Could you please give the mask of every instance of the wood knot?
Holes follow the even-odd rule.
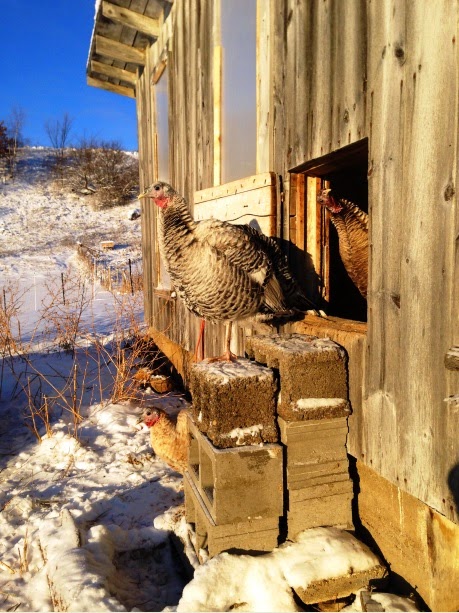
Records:
[[[390,296],[391,299],[395,306],[400,309],[400,294],[395,293],[391,293]]]
[[[394,50],[394,54],[395,56],[398,60],[401,66],[404,64],[406,60],[405,56],[405,52],[403,48],[398,42],[395,46]]]
[[[455,193],[455,190],[453,185],[451,181],[446,187],[444,193],[444,197],[445,201],[450,201],[453,197]]]

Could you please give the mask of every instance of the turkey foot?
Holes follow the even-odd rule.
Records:
[[[230,320],[227,325],[226,337],[225,344],[226,349],[223,355],[216,357],[208,359],[207,362],[210,363],[220,361],[232,362],[236,362],[238,359],[237,355],[231,352],[230,347],[231,341],[232,323]]]

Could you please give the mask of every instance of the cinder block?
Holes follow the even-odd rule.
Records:
[[[195,536],[193,544],[199,560],[203,563],[203,549],[207,552],[208,557],[212,557],[224,551],[235,549],[247,552],[264,551],[270,551],[278,545],[279,525],[279,517],[257,518],[241,522],[219,525],[215,524],[189,472],[186,472],[184,476],[185,508],[186,521],[193,525]]]
[[[334,526],[342,528],[353,528],[351,503],[353,496],[353,484],[349,477],[346,444],[348,429],[346,416],[328,419],[296,421],[287,421],[280,417],[278,418],[281,440],[285,446],[286,498],[288,538],[294,538],[301,531],[310,528],[322,526]]]
[[[192,417],[188,414],[189,448],[189,474],[209,514],[216,525],[247,521],[255,518],[278,517],[283,515],[283,450],[280,444],[267,444],[225,449],[218,449],[197,428]]]
[[[190,388],[193,403],[192,410],[196,425],[212,442],[216,447],[225,448],[270,442],[274,443],[279,441],[275,421],[275,397],[277,393],[277,385],[272,370],[249,360],[241,359],[234,363],[217,362],[213,363],[201,363],[193,365],[190,376]]]
[[[343,480],[344,476],[349,479],[346,443],[348,430],[346,417],[329,419],[302,421],[287,421],[279,416],[278,421],[282,443],[286,446],[285,461],[285,467],[287,478],[287,486],[289,490],[309,487],[323,483]]]
[[[313,465],[297,466],[292,469],[287,470],[287,483],[288,491],[307,488],[313,484],[318,484],[326,482],[329,480],[338,480],[344,477],[349,480],[348,465],[347,457],[345,460],[325,463],[317,465]]]
[[[255,335],[246,339],[246,353],[260,363],[279,370],[280,380],[280,390],[277,409],[279,414],[287,420],[304,420],[341,417],[349,414],[346,363],[346,351],[333,341],[302,334]]]
[[[385,567],[374,553],[365,545],[359,541],[350,533],[332,528],[327,528],[323,530],[319,529],[319,533],[328,533],[329,540],[338,544],[334,554],[325,549],[321,553],[311,546],[311,558],[303,560],[306,566],[312,565],[316,568],[322,568],[321,576],[313,579],[309,578],[304,586],[299,585],[293,586],[296,594],[304,604],[309,605],[325,602],[336,601],[360,590],[372,586],[380,588],[387,582],[388,573]],[[360,560],[359,565],[348,573],[337,573],[334,566],[326,563],[326,558],[334,555],[343,560],[354,554],[356,560]],[[302,536],[304,543],[309,536],[313,539],[317,538],[318,530],[311,530]]]
[[[290,475],[288,492],[290,497],[295,496],[296,491],[328,483],[334,483],[349,480],[348,464],[347,460],[339,464],[337,469],[335,469],[336,463],[330,463],[326,465],[322,465],[322,473],[320,474],[314,473],[312,477],[310,473],[302,473],[294,475]],[[336,470],[336,472],[330,472],[330,470]]]
[[[352,487],[352,482],[349,487],[348,492],[315,498],[311,498],[290,504],[290,509],[287,513],[287,517],[288,539],[294,539],[301,531],[311,528],[325,526],[331,526],[346,529],[353,529],[352,512],[351,504],[353,496]]]
[[[346,494],[346,495],[353,494],[353,483],[348,477],[345,479],[334,481],[328,481],[315,485],[289,491],[288,502],[289,509],[293,510],[304,502],[310,500],[337,495]]]

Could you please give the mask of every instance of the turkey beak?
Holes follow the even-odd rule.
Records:
[[[144,193],[139,194],[137,198],[140,200],[141,199],[146,197],[147,195],[147,191],[142,192]]]

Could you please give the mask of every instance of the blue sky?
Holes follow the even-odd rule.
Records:
[[[86,65],[94,19],[95,0],[0,0],[0,64],[2,76],[0,92],[0,120],[5,120],[14,107],[20,107],[25,113],[24,137],[29,140],[31,145],[50,145],[43,125],[49,119],[61,119],[64,113],[68,113],[73,119],[71,138],[75,143],[80,138],[93,136],[102,140],[116,140],[127,150],[137,150],[137,137],[135,100],[88,86],[86,82]]]

